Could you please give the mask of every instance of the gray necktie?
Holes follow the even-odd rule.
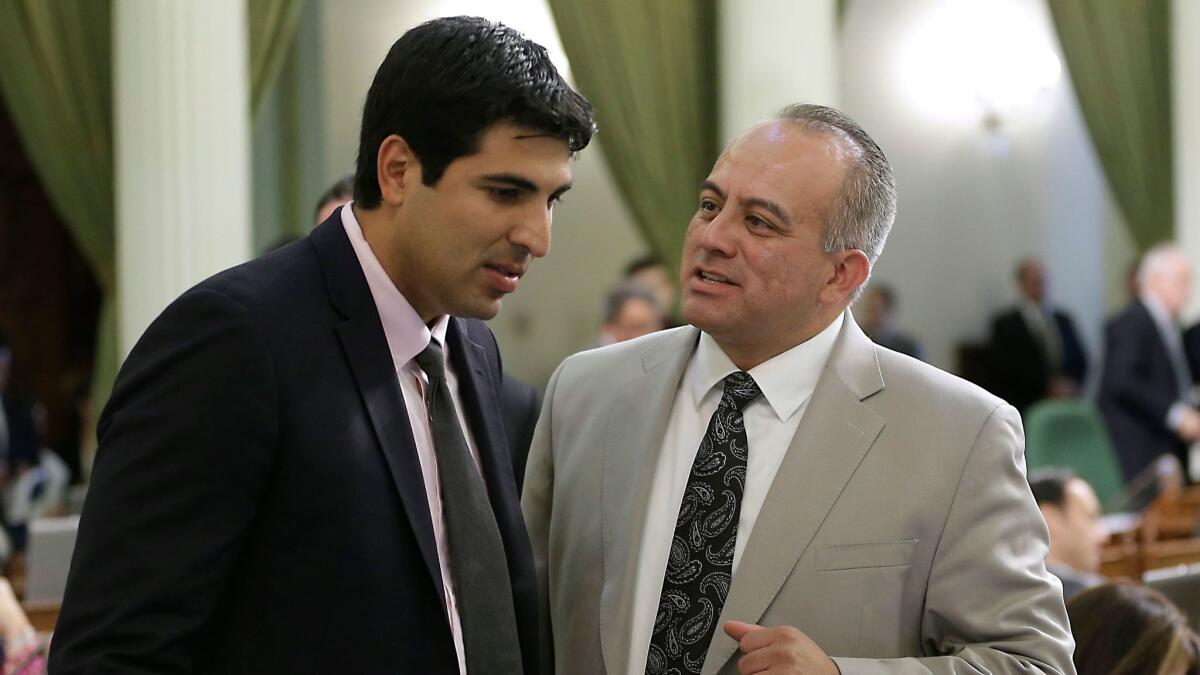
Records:
[[[482,477],[473,459],[461,428],[445,375],[442,348],[433,339],[415,359],[430,380],[426,400],[435,449],[447,535],[450,568],[457,594],[458,608],[462,626],[467,670],[470,675],[521,675],[522,665],[509,573],[503,544],[497,522],[489,502]]]

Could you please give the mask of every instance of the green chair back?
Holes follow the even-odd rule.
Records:
[[[1043,401],[1030,407],[1024,416],[1027,471],[1050,466],[1069,468],[1092,486],[1106,512],[1120,510],[1125,500],[1123,493],[1124,483],[1113,446],[1102,418],[1093,404],[1077,400]]]

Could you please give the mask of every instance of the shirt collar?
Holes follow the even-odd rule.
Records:
[[[1174,326],[1175,322],[1160,302],[1152,296],[1144,293],[1139,296],[1140,301],[1144,304],[1152,317],[1158,325],[1166,327]]]
[[[758,385],[764,397],[780,421],[786,421],[810,398],[825,366],[844,321],[844,313],[839,313],[831,324],[808,340],[762,363],[748,371]],[[702,400],[730,374],[739,370],[711,336],[702,332],[690,369],[690,382],[695,404],[699,406]]]
[[[1046,305],[1037,303],[1027,298],[1023,297],[1018,301],[1018,306],[1022,313],[1028,316],[1045,317],[1048,313]]]
[[[406,298],[397,289],[371,249],[352,210],[350,202],[341,208],[342,224],[362,269],[379,315],[396,371],[400,370],[426,348],[431,338],[436,338],[442,345],[445,354],[445,337],[448,325],[448,315],[442,315],[435,320],[432,330],[425,324]]]

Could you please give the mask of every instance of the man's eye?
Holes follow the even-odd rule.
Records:
[[[700,211],[710,213],[717,211],[717,205],[713,200],[709,199],[702,199],[699,206]]]
[[[520,195],[520,191],[514,188],[488,188],[488,192],[490,196],[498,201],[507,202],[516,201]]]
[[[760,230],[769,230],[773,229],[772,225],[768,222],[756,216],[751,215],[746,217],[747,222],[752,228]]]

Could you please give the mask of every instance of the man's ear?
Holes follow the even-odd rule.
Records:
[[[377,178],[383,203],[394,207],[402,205],[408,188],[415,185],[414,181],[420,181],[420,166],[409,145],[401,136],[394,134],[388,136],[381,142],[377,155]]]
[[[833,254],[834,270],[820,296],[820,300],[825,304],[836,305],[845,302],[857,288],[866,282],[870,275],[871,264],[865,253],[857,249],[850,249]]]

